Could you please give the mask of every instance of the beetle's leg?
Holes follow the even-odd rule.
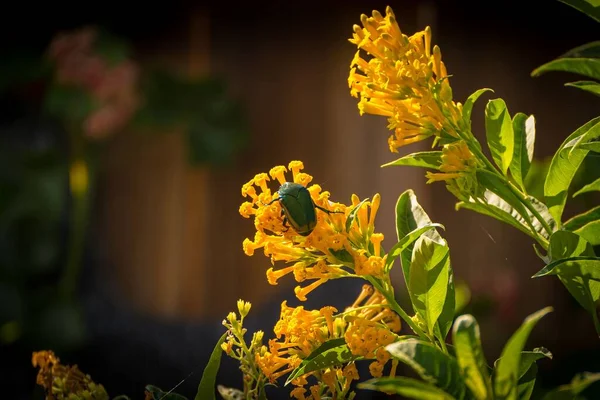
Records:
[[[283,223],[285,230],[284,228],[283,232],[288,232],[290,227],[288,224],[287,218],[284,216]]]
[[[276,201],[278,201],[282,198],[278,197],[274,199],[270,202],[266,204],[264,202],[263,204],[264,206],[268,206],[272,204]]]
[[[281,214],[283,218],[283,224],[284,228],[287,228],[282,232],[287,232],[289,230],[289,226],[287,218],[282,210]]]
[[[319,209],[324,212],[329,213],[327,214],[336,213],[344,213],[341,211],[334,211],[328,210],[315,204],[315,207]]]

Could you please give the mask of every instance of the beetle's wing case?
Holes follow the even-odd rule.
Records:
[[[286,182],[280,188],[278,192],[281,206],[285,216],[289,223],[296,232],[301,235],[306,236],[310,234],[316,225],[316,215],[315,206],[309,192],[305,186],[296,183]]]

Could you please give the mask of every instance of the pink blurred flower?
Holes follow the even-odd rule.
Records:
[[[83,121],[83,129],[86,136],[93,139],[102,139],[123,128],[131,118],[140,104],[137,86],[139,71],[138,66],[130,60],[126,60],[115,66],[111,66],[99,55],[94,52],[93,45],[98,33],[94,28],[87,27],[74,32],[58,34],[50,45],[48,55],[55,65],[55,74],[56,82],[62,85],[72,85],[82,88],[90,95],[97,105],[96,109]]]
[[[111,99],[128,93],[133,87],[137,81],[138,77],[138,68],[132,61],[125,61],[120,64],[105,72],[92,90],[95,97],[102,101],[106,101]]]
[[[58,61],[73,54],[91,52],[91,47],[97,36],[97,32],[95,28],[91,27],[85,27],[77,31],[68,33],[59,33],[53,40],[50,45],[48,53],[51,60]]]

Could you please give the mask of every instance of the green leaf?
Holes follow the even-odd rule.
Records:
[[[497,207],[503,209],[505,208],[504,203],[508,204],[525,223],[532,232],[537,230],[533,223],[528,210],[524,206],[519,199],[511,190],[507,183],[497,175],[485,170],[476,171],[477,180],[483,187],[497,195],[497,197],[492,196],[488,193],[484,194],[487,204],[493,204]]]
[[[595,256],[592,246],[584,239],[575,233],[564,230],[560,230],[553,234],[550,239],[548,251],[551,261],[559,261],[566,258],[582,256]]]
[[[471,297],[471,291],[468,285],[463,281],[458,281],[455,288],[455,316],[460,314],[465,307],[470,303]]]
[[[600,60],[589,58],[559,58],[542,65],[535,69],[531,74],[531,76],[536,77],[551,71],[557,71],[573,73],[595,79],[600,79]]]
[[[579,256],[569,257],[561,259],[554,261],[552,261],[542,269],[532,276],[532,278],[536,278],[551,275],[556,275],[555,268],[567,262],[592,261],[598,260],[599,258],[595,256],[587,256]],[[588,249],[592,249],[591,247]]]
[[[558,0],[574,8],[599,22],[600,22],[600,8],[597,3],[597,0]]]
[[[592,246],[582,237],[572,232],[562,230],[554,233],[551,238],[548,253],[552,262],[533,276],[535,278],[550,275],[557,275],[559,279],[571,294],[580,304],[584,308],[591,313],[597,331],[600,335],[600,324],[596,311],[596,303],[600,298],[600,258],[596,257]]]
[[[159,388],[153,385],[147,385],[144,390],[148,391],[151,395],[153,400],[187,400],[186,397],[176,393],[170,392],[165,392]]]
[[[416,229],[406,235],[397,243],[390,249],[388,253],[384,270],[388,272],[396,258],[401,255],[403,251],[413,244],[419,237],[431,229],[435,229],[437,227],[444,229],[443,225],[436,223],[432,223]]]
[[[457,210],[464,208],[496,219],[499,221],[506,223],[523,232],[528,235],[530,231],[529,228],[525,226],[518,222],[516,218],[511,215],[511,213],[505,211],[490,204],[486,205],[481,204],[477,203],[465,202],[460,202],[455,205]],[[514,210],[505,202],[504,203],[510,210]]]
[[[538,369],[536,361],[544,357],[552,359],[552,354],[547,349],[543,348],[536,348],[532,351],[525,351],[521,352],[521,358],[518,371],[518,382],[517,384],[518,400],[527,400],[530,398],[534,388]],[[500,361],[498,360],[495,362],[495,366]]]
[[[425,236],[421,236],[417,241],[414,248],[411,261],[408,288],[414,310],[423,318],[429,330],[429,334],[433,337],[433,331],[436,323],[442,312],[448,289],[450,259],[448,247],[437,243]]]
[[[593,41],[595,42],[590,42],[572,49],[567,52],[560,57],[562,58],[568,57],[571,58],[600,58],[600,41]]]
[[[575,82],[567,83],[564,86],[577,88],[599,96],[600,96],[600,84],[594,81],[579,81]]]
[[[413,166],[434,169],[438,171],[442,163],[441,159],[442,151],[424,151],[410,154],[402,157],[392,162],[382,165],[382,167],[395,166]]]
[[[435,347],[433,344],[416,339],[410,339],[399,341],[386,346],[386,350],[390,353],[392,357],[408,365],[425,381],[432,384],[459,399],[465,398],[468,391],[461,373],[460,368],[456,360]]]
[[[397,236],[399,241],[412,232],[419,228],[432,225],[433,223],[419,203],[413,189],[408,189],[400,195],[396,204],[396,228]],[[408,284],[410,271],[410,264],[414,245],[410,244],[406,249],[401,252],[401,263],[406,283]],[[445,242],[436,230],[429,230],[422,235],[429,237],[440,244],[444,244]]]
[[[565,145],[564,149],[569,149],[569,156],[577,149],[581,148],[581,145],[587,143],[597,143],[592,140],[600,138],[600,124],[599,124],[589,130],[578,137],[573,139]]]
[[[352,354],[346,343],[344,338],[339,338],[330,340],[324,343],[312,352],[309,356],[305,358],[299,366],[290,373],[285,383],[286,386],[293,380],[305,374],[333,366],[343,364],[358,358]]]
[[[553,157],[548,171],[544,185],[544,196],[550,213],[559,224],[560,222],[565,205],[569,187],[574,176],[589,151],[581,148],[570,151],[567,146],[573,141],[583,136],[591,130],[600,130],[600,117],[596,117],[579,128],[566,138]]]
[[[596,330],[600,335],[600,322],[597,315],[596,308],[596,303],[600,298],[600,258],[594,256],[592,246],[579,236],[579,240],[576,244],[572,242],[573,239],[565,239],[570,241],[565,243],[560,243],[565,247],[558,251],[571,251],[575,255],[557,260],[548,265],[533,276],[534,278],[552,275],[557,275],[559,279],[579,304],[591,314]],[[576,234],[566,231],[559,231],[570,235],[577,236]],[[557,240],[551,242],[551,246],[556,247]]]
[[[593,373],[585,372],[577,375],[573,378],[570,384],[560,386],[548,393],[543,398],[543,400],[566,400],[581,399],[578,395],[580,394],[588,387],[592,384],[600,380],[600,373]]]
[[[347,233],[350,231],[351,227],[355,220],[358,212],[363,205],[370,199],[366,198],[363,200],[353,208],[349,214],[347,219],[345,228]]]
[[[525,187],[524,182],[530,167],[533,158],[535,139],[535,119],[533,115],[529,116],[522,113],[516,113],[512,120],[514,136],[514,152],[510,168],[510,172],[517,183],[525,192]]]
[[[369,380],[358,384],[357,388],[383,392],[387,394],[397,394],[409,399],[424,400],[454,400],[454,397],[440,389],[429,383],[422,382],[415,379],[404,377],[384,377]]]
[[[573,194],[573,198],[584,193],[586,193],[596,191],[600,191],[600,177],[593,182],[583,187],[578,191]]]
[[[488,368],[481,343],[480,331],[476,319],[471,315],[460,315],[454,323],[453,332],[453,342],[459,366],[462,369],[465,382],[477,400],[478,399],[483,400],[492,398],[492,389],[490,377],[488,373]]]
[[[488,91],[493,93],[493,90],[488,88],[484,88],[476,91],[468,97],[463,106],[463,117],[465,122],[470,129],[471,125],[471,117],[472,111],[474,104],[479,98],[483,94]]]
[[[220,338],[215,346],[203,373],[201,380],[199,384],[197,393],[194,400],[215,400],[215,389],[216,379],[220,364],[222,353],[221,344],[227,339],[227,333],[224,333]]]
[[[517,387],[519,367],[521,360],[521,353],[532,329],[543,316],[552,311],[552,307],[548,307],[528,316],[523,323],[511,337],[502,351],[501,356],[494,370],[494,391],[496,399],[507,399],[511,400],[517,398]]]
[[[489,101],[486,107],[485,116],[485,125],[487,142],[491,152],[492,157],[496,164],[505,175],[511,163],[513,157],[515,141],[512,122],[504,100],[500,99],[495,99]]]
[[[527,373],[533,364],[538,360],[543,358],[547,358],[552,359],[553,357],[550,351],[543,347],[533,349],[532,351],[521,351],[521,357],[518,369],[518,374],[517,376],[519,380]],[[496,367],[500,360],[499,359],[495,361],[494,366]]]
[[[583,143],[578,146],[578,148],[592,151],[598,153],[600,153],[600,141],[590,141],[592,142]]]
[[[336,259],[341,261],[342,262],[352,263],[354,262],[354,258],[353,257],[347,250],[343,248],[338,250],[332,249],[330,247],[329,251]]]
[[[527,176],[525,177],[525,181],[524,183],[528,194],[538,199],[544,199],[544,184],[551,161],[551,157],[545,157],[543,160],[533,159]]]
[[[586,212],[578,215],[565,222],[564,229],[575,233],[583,238],[593,246],[600,245],[600,205]]]
[[[506,223],[527,234],[531,234],[531,228],[540,235],[547,239],[550,235],[539,221],[527,210],[521,210],[529,216],[529,221],[525,220],[518,211],[496,194],[486,189],[483,196],[487,204],[460,202],[456,204],[456,209],[465,208],[494,218],[502,222]],[[548,224],[553,232],[556,228],[556,223],[543,203],[531,196],[527,196],[527,199],[531,204]]]
[[[519,365],[519,372],[518,376],[520,380],[524,375],[525,375],[532,365],[534,365],[539,359],[545,358],[552,359],[553,357],[552,353],[547,349],[543,347],[538,347],[540,348],[535,348],[531,351],[521,351],[521,359]]]
[[[526,196],[526,199],[538,213],[542,218],[549,226],[552,233],[558,229],[558,224],[550,213],[548,208],[545,204],[541,202],[536,198],[532,196]],[[543,226],[534,216],[528,209],[527,212],[531,220],[535,230],[537,232],[545,238],[549,238],[550,234]],[[523,224],[525,222],[521,221]]]
[[[529,369],[526,372],[519,380],[517,384],[517,398],[520,400],[529,400],[533,392],[535,386],[536,378],[538,370],[537,364],[534,363],[530,365]]]
[[[446,295],[443,305],[442,311],[434,328],[434,335],[440,342],[444,342],[452,326],[454,320],[456,307],[455,290],[453,272],[450,262],[448,265],[448,279]]]

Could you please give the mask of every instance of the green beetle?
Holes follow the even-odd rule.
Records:
[[[278,191],[279,197],[268,204],[271,204],[276,201],[280,201],[284,218],[283,222],[285,227],[289,223],[300,236],[308,236],[314,229],[317,223],[316,212],[317,208],[327,213],[342,213],[339,211],[329,211],[319,206],[314,203],[307,188],[301,184],[289,182],[285,182],[280,187]]]

